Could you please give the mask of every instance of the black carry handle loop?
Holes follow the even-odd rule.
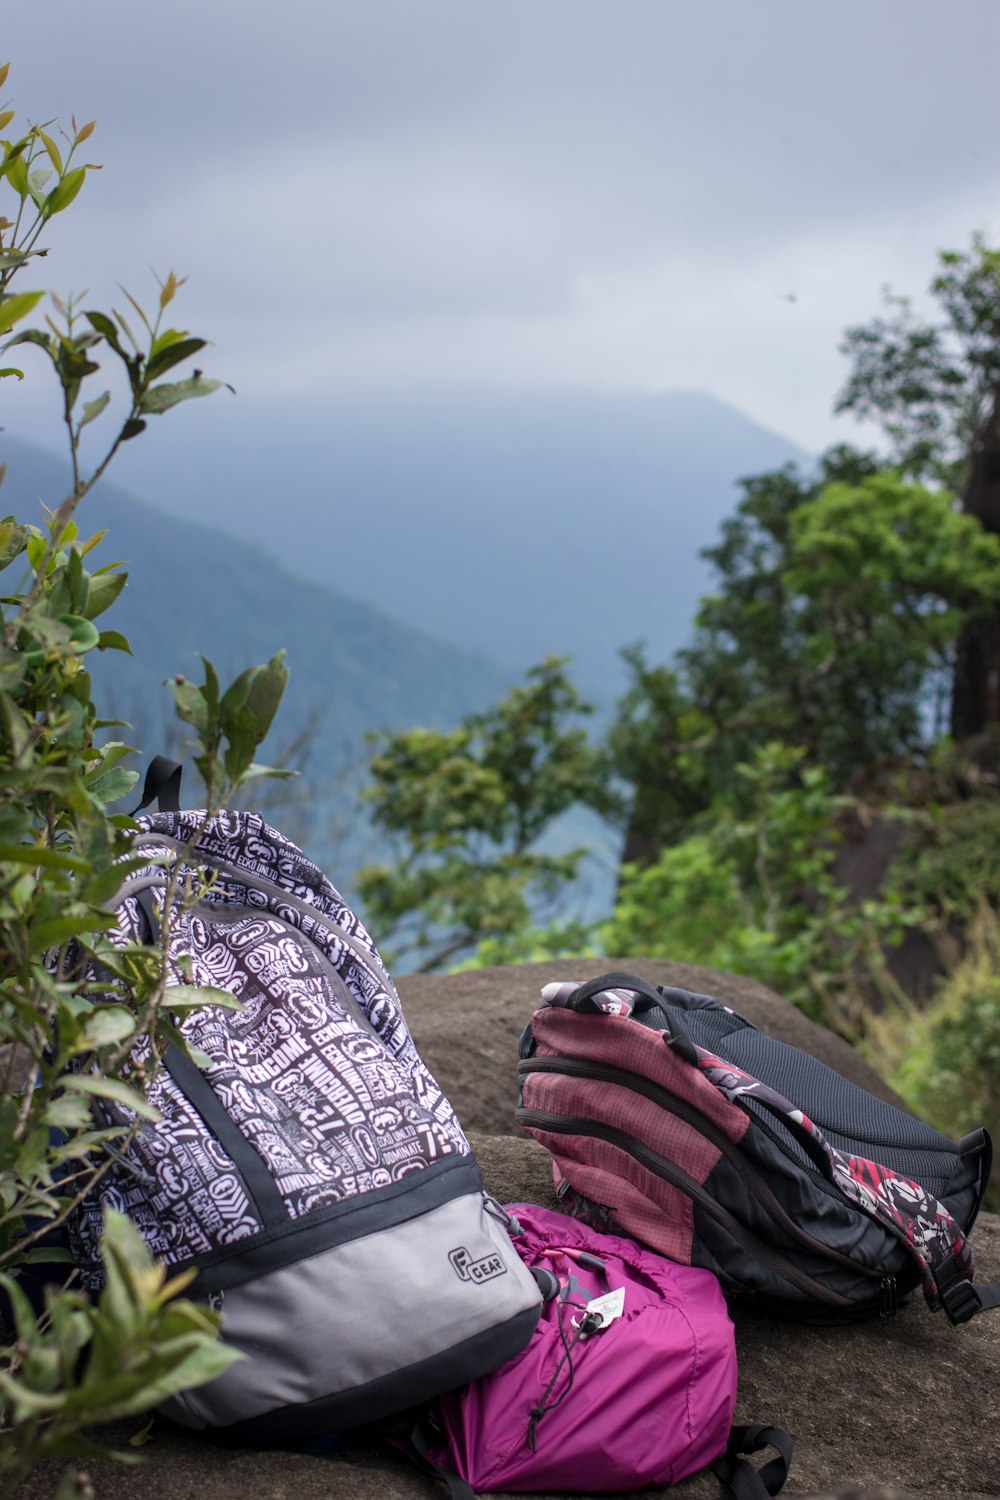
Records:
[[[698,1061],[697,1051],[677,1016],[677,1008],[670,1006],[654,986],[638,976],[624,972],[615,971],[578,985],[567,1006],[575,1011],[603,1013],[593,1002],[593,997],[604,990],[625,989],[635,992],[638,997],[634,1010],[641,1012],[657,1007],[664,1015],[669,1023],[664,1038],[668,1045],[689,1063],[696,1066]]]
[[[713,1473],[737,1500],[767,1500],[779,1493],[787,1478],[792,1452],[792,1438],[784,1430],[768,1426],[751,1425],[732,1428],[726,1452],[710,1465]],[[757,1470],[740,1455],[759,1452],[768,1447],[775,1448],[779,1456],[769,1461]]]
[[[180,791],[182,772],[182,764],[160,755],[153,758],[147,769],[143,788],[142,799],[129,815],[134,817],[150,805],[155,800],[160,812],[180,812]]]

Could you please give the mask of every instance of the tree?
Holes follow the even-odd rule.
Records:
[[[708,766],[700,748],[711,729],[709,721],[686,692],[678,670],[665,665],[650,666],[642,646],[629,647],[621,654],[631,673],[631,684],[618,705],[616,716],[608,731],[605,751],[607,784],[624,783],[631,795],[622,798],[616,812],[626,826],[621,865],[644,865],[654,862],[662,849],[684,837],[693,820],[708,808],[713,794]]]
[[[529,671],[526,682],[485,713],[469,716],[452,732],[421,729],[373,737],[372,782],[366,793],[376,826],[401,840],[403,852],[395,865],[366,865],[356,879],[373,927],[428,971],[471,951],[486,938],[494,940],[493,958],[502,962],[506,943],[518,943],[532,927],[539,902],[553,915],[558,896],[576,875],[586,850],[579,847],[564,853],[547,852],[539,845],[558,817],[578,803],[606,806],[600,759],[577,720],[592,711],[568,680],[563,659],[549,658]],[[560,929],[550,932],[548,942],[560,942]]]
[[[941,252],[939,271],[930,288],[942,311],[938,322],[923,321],[914,314],[909,300],[886,291],[888,315],[848,329],[843,348],[854,365],[835,409],[878,420],[891,441],[894,459],[911,475],[942,483],[961,497],[964,511],[993,535],[1000,535],[1000,250],[989,247],[981,235],[975,235],[969,252]],[[950,730],[956,738],[970,736],[1000,722],[1000,607],[967,622],[959,638],[954,663]]]
[[[832,871],[837,845],[837,816],[850,800],[835,794],[824,771],[807,763],[802,750],[775,742],[761,746],[750,761],[736,767],[740,796],[721,798],[647,865],[623,864],[614,911],[598,935],[604,952],[643,953],[743,973],[772,986],[816,1017],[843,1026],[851,1020],[844,998],[847,974],[867,938],[866,923],[848,908],[848,893],[836,883]]]
[[[216,1377],[233,1357],[215,1341],[219,1317],[178,1297],[190,1277],[165,1278],[131,1224],[109,1212],[104,1242],[107,1288],[95,1304],[68,1286],[47,1289],[43,1316],[37,1319],[18,1279],[46,1238],[97,1183],[131,1135],[156,1115],[145,1096],[168,1042],[188,1050],[175,1013],[219,997],[167,984],[166,930],[157,945],[114,948],[104,936],[116,920],[109,906],[136,863],[130,853],[131,819],[112,810],[137,778],[122,765],[129,747],[101,736],[109,728],[93,699],[87,659],[94,651],[128,651],[128,641],[102,621],[127,581],[119,564],[91,567],[101,536],[81,533],[77,519],[81,502],[124,443],[140,435],[149,419],[221,386],[197,372],[179,381],[163,377],[202,350],[206,341],[165,325],[180,284],[172,272],[163,280],[151,314],[127,293],[136,334],[125,317],[52,296],[54,312],[42,326],[23,327],[45,294],[10,291],[11,283],[45,253],[39,236],[82,190],[90,167],[72,164],[95,126],[74,124],[62,146],[41,126],[3,144],[0,179],[12,217],[0,217],[0,333],[9,333],[6,349],[40,350],[58,380],[72,475],[69,491],[38,525],[9,516],[0,523],[0,570],[17,576],[0,601],[0,1269],[17,1336],[0,1349],[0,1471],[11,1488],[45,1454],[100,1453],[81,1428],[143,1411],[177,1391]],[[194,730],[211,808],[264,769],[252,759],[277,709],[287,674],[280,654],[222,689],[208,661],[202,687],[175,680],[177,711]],[[123,367],[126,395],[120,412],[106,389],[85,400],[104,362]],[[106,431],[102,457],[86,472],[80,452],[82,430]],[[128,1107],[129,1127],[105,1129],[98,1109],[103,1098]],[[149,1042],[143,1069],[130,1066],[134,1047]],[[10,125],[14,112],[3,110],[0,129]],[[13,365],[2,376],[24,379]]]
[[[1000,543],[973,519],[955,511],[948,496],[879,472],[873,459],[842,448],[825,454],[816,480],[805,480],[791,467],[743,481],[744,499],[724,526],[721,544],[706,553],[719,575],[719,588],[701,602],[691,646],[678,654],[676,668],[649,668],[639,653],[630,654],[634,680],[609,737],[612,766],[633,788],[625,850],[626,861],[652,857],[719,799],[739,801],[743,781],[736,771],[772,740],[796,746],[840,788],[879,758],[922,755],[928,741],[927,696],[949,673],[955,641],[969,621],[979,618],[1000,600]]]

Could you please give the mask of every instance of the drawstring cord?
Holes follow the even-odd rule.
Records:
[[[569,1284],[564,1283],[556,1297],[556,1315],[558,1331],[564,1352],[556,1367],[539,1404],[531,1409],[526,1441],[532,1453],[536,1452],[537,1428],[542,1416],[559,1406],[572,1389],[574,1378],[572,1353],[579,1341],[600,1330],[605,1325],[601,1313],[589,1311],[588,1304],[569,1299]],[[564,1246],[543,1249],[542,1256],[554,1259],[563,1256],[600,1273],[609,1287],[605,1262],[591,1253]],[[575,1336],[570,1340],[564,1325],[563,1314],[566,1307],[584,1315],[575,1324]],[[568,1368],[568,1378],[564,1388],[553,1402],[549,1400],[565,1364]]]
[[[574,1370],[572,1360],[572,1352],[579,1340],[585,1336],[585,1328],[589,1318],[589,1313],[578,1325],[572,1340],[568,1339],[563,1318],[564,1308],[568,1306],[586,1313],[585,1305],[576,1302],[568,1303],[557,1301],[556,1312],[558,1330],[564,1352],[538,1405],[532,1408],[526,1438],[528,1446],[532,1453],[536,1452],[537,1428],[539,1422],[546,1413],[557,1408],[573,1388]],[[564,1388],[553,1402],[549,1400],[564,1365],[568,1365],[568,1378]]]

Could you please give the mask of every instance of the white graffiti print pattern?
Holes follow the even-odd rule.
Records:
[[[172,983],[213,985],[240,999],[241,1010],[212,1006],[188,1013],[180,1028],[209,1061],[203,1075],[233,1122],[269,1169],[291,1220],[384,1186],[451,1154],[471,1152],[451,1106],[418,1056],[392,985],[369,935],[326,877],[297,849],[252,814],[157,814],[139,822],[150,833],[188,841],[199,833],[198,848],[215,873],[205,897],[192,907],[175,904],[168,955]],[[141,1127],[123,1164],[113,1170],[73,1222],[74,1249],[87,1285],[100,1284],[98,1243],[104,1203],[130,1215],[156,1256],[169,1263],[203,1257],[260,1231],[261,1222],[238,1168],[170,1075],[161,1071],[149,1096],[163,1118]],[[113,942],[141,938],[141,917],[134,898],[128,898]],[[104,1108],[109,1123],[131,1123],[131,1114],[118,1105]],[[131,883],[164,879],[152,865]]]

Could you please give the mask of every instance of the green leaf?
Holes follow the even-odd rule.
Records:
[[[139,410],[146,414],[161,414],[176,405],[186,400],[211,394],[222,386],[223,382],[198,375],[177,383],[164,383],[147,390],[141,396],[139,402]]]
[[[65,174],[40,205],[43,215],[47,219],[69,206],[81,190],[86,174],[86,168],[77,168]]]
[[[53,175],[51,167],[38,166],[28,172],[29,193],[36,205],[41,209],[43,202],[43,190]]]
[[[183,338],[161,349],[154,348],[154,353],[150,356],[145,369],[146,378],[151,381],[157,379],[168,370],[187,359],[191,358],[206,346],[207,341],[200,338]]]
[[[139,772],[116,767],[98,778],[89,787],[92,796],[103,805],[115,802],[127,795],[139,780]]]
[[[257,742],[256,725],[252,714],[247,707],[241,707],[226,716],[223,727],[228,743],[225,755],[225,767],[231,782],[235,785],[240,780],[252,761]]]
[[[102,917],[93,912],[88,915],[77,917],[61,917],[41,922],[32,928],[32,940],[42,950],[55,947],[72,938],[86,936],[96,931],[110,930],[115,924],[115,917],[109,913]]]
[[[0,370],[0,379],[11,377],[15,377],[20,380],[24,380],[24,375],[23,371],[15,367],[2,367]]]
[[[200,688],[186,679],[180,680],[168,680],[174,697],[176,712],[183,721],[189,723],[201,734],[206,731],[208,720],[208,709],[203,692]]]
[[[7,861],[33,866],[84,873],[89,870],[90,866],[87,860],[47,847],[32,845],[22,845],[0,844],[0,861]]]
[[[9,339],[3,347],[7,349],[16,345],[25,344],[33,344],[43,348],[52,360],[56,361],[59,346],[57,340],[40,329],[32,328],[20,332]],[[0,313],[8,305],[4,302],[0,307]]]
[[[158,1110],[139,1094],[121,1080],[101,1077],[93,1074],[73,1074],[66,1078],[64,1086],[66,1090],[90,1094],[109,1099],[125,1106],[144,1118],[157,1122],[162,1118]]]
[[[91,905],[100,906],[113,898],[129,875],[148,865],[149,861],[147,856],[119,862],[89,878],[81,887],[81,897]],[[124,774],[137,778],[137,773],[128,772]],[[115,799],[109,798],[103,799],[107,802]]]
[[[0,571],[5,568],[24,551],[29,533],[26,527],[17,522],[15,517],[11,515],[3,518],[0,522]]]
[[[101,334],[113,350],[117,354],[126,361],[130,358],[122,348],[119,340],[117,327],[111,318],[98,310],[90,310],[85,313],[86,317],[96,331]]]
[[[223,695],[220,704],[220,714],[224,725],[229,716],[233,714],[246,703],[252,679],[255,673],[260,668],[248,668],[239,674]]]
[[[92,576],[86,614],[87,621],[92,620],[108,609],[120,595],[127,583],[128,575],[124,572],[101,572]],[[95,644],[100,645],[102,639],[99,635]]]
[[[122,441],[128,441],[138,435],[145,430],[147,423],[139,419],[131,418],[124,425],[122,429]]]
[[[99,416],[109,404],[111,398],[110,391],[105,390],[99,397],[84,403],[83,412],[79,424],[81,429]]]
[[[136,1020],[132,1013],[123,1007],[115,1005],[97,1006],[86,1021],[83,1031],[74,1045],[74,1053],[117,1043],[131,1036],[136,1027]]]
[[[38,1246],[18,1255],[18,1264],[47,1264],[51,1262],[72,1265],[74,1264],[74,1258],[68,1249],[63,1249],[55,1247],[44,1247]]]
[[[60,622],[66,626],[69,632],[69,640],[74,651],[82,653],[94,648],[98,645],[100,637],[98,631],[88,618],[67,613],[57,616]]]
[[[23,201],[28,195],[29,191],[28,171],[27,164],[22,153],[27,143],[26,139],[20,143],[16,149],[19,154],[9,154],[4,163],[3,170],[11,186]]]
[[[244,1008],[243,1002],[229,992],[213,986],[195,986],[183,985],[168,985],[164,992],[164,1006],[170,1010],[190,1009],[207,1005],[214,1005],[229,1009],[240,1010]]]
[[[83,1098],[73,1098],[62,1095],[50,1101],[45,1111],[45,1123],[49,1128],[70,1131],[83,1130],[90,1122],[90,1108]]]
[[[38,304],[44,295],[44,291],[20,293],[6,297],[0,302],[0,334],[6,333],[18,321],[29,314]]]
[[[44,144],[53,166],[58,173],[61,173],[63,167],[61,154],[55,142],[46,132],[39,128],[37,134]]]
[[[36,1316],[29,1300],[15,1278],[7,1274],[0,1274],[0,1285],[7,1294],[14,1319],[15,1327],[19,1338],[29,1343],[36,1327]]]
[[[286,652],[282,649],[265,666],[259,669],[252,679],[246,701],[246,706],[254,718],[258,745],[266,737],[280,704],[289,679],[289,672],[285,664]]]
[[[98,648],[102,650],[114,649],[132,654],[130,643],[124,635],[115,631],[104,631],[99,635]]]
[[[292,779],[300,775],[299,771],[288,769],[271,767],[257,762],[252,762],[241,775],[241,782],[245,783],[255,778],[266,777],[274,779]]]

